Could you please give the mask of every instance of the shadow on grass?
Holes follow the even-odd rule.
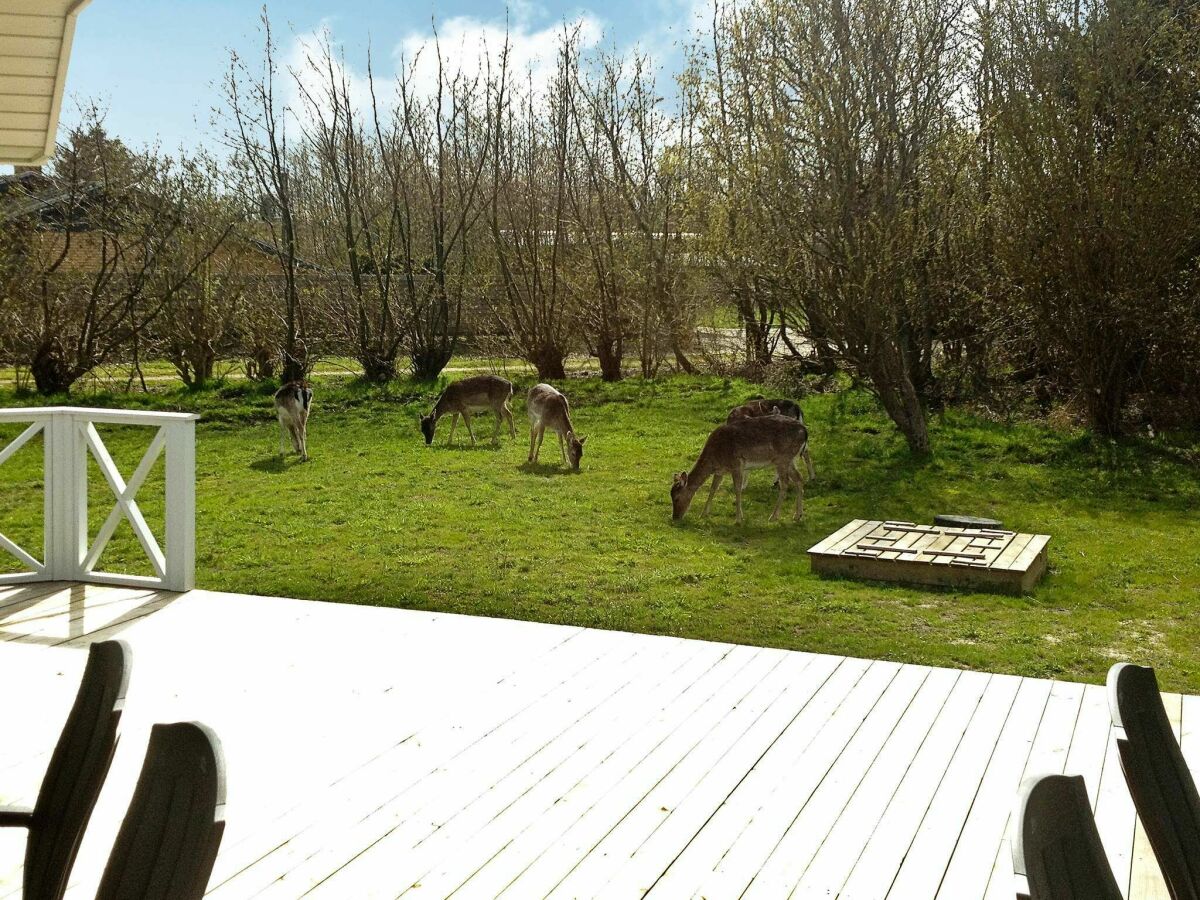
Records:
[[[516,467],[523,473],[545,478],[569,475],[577,475],[581,473],[557,463],[531,462],[527,461]]]
[[[284,457],[277,454],[272,455],[256,460],[250,464],[249,468],[253,470],[270,474],[282,474],[289,468],[288,464]],[[298,464],[299,460],[296,458]]]
[[[473,444],[469,442],[456,442],[452,444],[446,444],[436,443],[428,446],[432,449],[445,452],[496,452],[506,448],[505,442],[492,442],[489,438]]]

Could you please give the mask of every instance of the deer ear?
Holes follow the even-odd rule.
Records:
[[[587,438],[586,436],[582,436],[578,438],[580,445],[582,445],[586,442]]]

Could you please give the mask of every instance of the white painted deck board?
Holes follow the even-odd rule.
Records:
[[[152,722],[199,718],[221,734],[229,768],[228,828],[208,894],[217,898],[574,897],[707,897],[1001,898],[1011,896],[1010,816],[1020,779],[1039,771],[1083,773],[1118,880],[1138,900],[1163,894],[1114,755],[1103,687],[523,622],[196,591],[183,595],[77,585],[32,585],[0,589],[0,675],[9,727],[0,746],[0,803],[31,803],[76,688],[89,642],[116,635],[134,647],[134,669],[118,754],[80,855],[69,897],[90,897],[130,795]],[[1192,763],[1200,756],[1200,698],[1168,695],[1168,708]],[[0,899],[19,896],[22,842],[0,832]]]

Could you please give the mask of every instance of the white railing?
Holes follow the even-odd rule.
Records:
[[[0,533],[0,552],[7,551],[26,568],[20,573],[0,574],[0,585],[34,581],[80,581],[149,587],[177,591],[190,590],[194,585],[195,545],[195,423],[199,417],[193,414],[58,407],[0,409],[0,423],[29,423],[28,427],[0,451],[0,466],[40,432],[44,439],[44,544],[41,562],[34,554]],[[147,426],[158,430],[128,482],[124,479],[97,430],[96,424]],[[153,577],[96,571],[101,555],[122,519],[128,520],[155,573]],[[165,449],[165,549],[160,546],[138,506],[136,495]],[[116,500],[113,508],[94,538],[88,535],[88,456],[90,452]]]

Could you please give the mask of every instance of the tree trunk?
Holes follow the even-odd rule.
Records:
[[[614,338],[600,334],[597,339],[596,352],[600,366],[602,380],[608,382],[616,382],[622,380],[622,358],[623,354],[620,337]]]
[[[931,450],[925,406],[897,350],[897,355],[891,359],[890,364],[882,358],[876,358],[866,371],[874,390],[889,416],[904,436],[913,456],[927,456]]]
[[[360,352],[358,360],[363,370],[363,379],[371,384],[384,384],[394,379],[396,375],[396,361],[394,356],[390,357],[376,349]]]
[[[698,371],[694,364],[690,361],[684,352],[680,340],[677,338],[672,341],[672,348],[676,363],[680,370],[686,374],[691,375],[695,375]]]
[[[63,350],[52,341],[41,345],[30,364],[30,369],[38,393],[44,396],[49,396],[68,393],[70,388],[83,373],[63,359]]]
[[[448,346],[444,346],[440,341],[428,346],[414,346],[410,356],[414,378],[419,381],[432,381],[438,378],[450,360],[451,352]]]
[[[769,321],[764,321],[758,316],[756,306],[740,292],[734,296],[743,328],[744,344],[747,365],[759,369],[766,366],[771,362],[770,331]]]
[[[552,343],[547,343],[536,348],[530,355],[529,362],[535,366],[539,379],[546,380],[563,380],[566,376],[564,364],[566,354],[561,348]]]
[[[1122,378],[1110,378],[1101,385],[1085,389],[1087,415],[1091,429],[1099,435],[1110,438],[1120,436],[1123,432],[1123,411],[1125,395],[1125,385]]]
[[[931,451],[925,409],[910,382],[894,385],[883,384],[873,378],[880,399],[889,416],[904,436],[911,452],[915,456],[927,456]]]
[[[294,353],[286,353],[280,378],[282,383],[304,380],[307,374],[307,366],[301,350],[297,349]]]
[[[255,348],[246,363],[246,369],[247,377],[252,380],[269,380],[273,378],[275,370],[275,362],[271,352],[263,348]]]

